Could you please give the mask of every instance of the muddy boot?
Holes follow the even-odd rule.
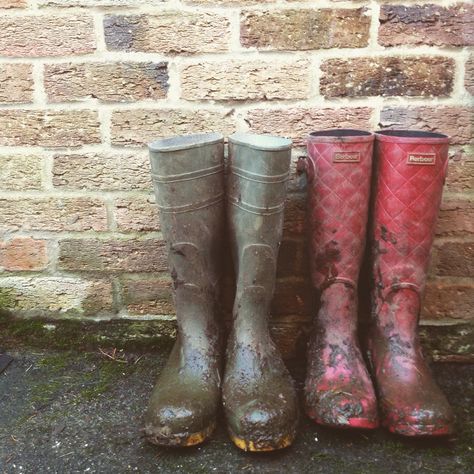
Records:
[[[450,434],[453,429],[453,414],[445,397],[437,386],[423,357],[418,337],[418,320],[423,293],[448,159],[448,137],[435,133],[391,130],[378,132],[376,136],[376,185],[372,234],[373,268],[374,285],[372,306],[373,326],[369,343],[369,356],[372,362],[382,414],[382,423],[392,432],[408,436],[429,436]]]
[[[223,228],[225,224],[223,138],[221,134],[211,133],[157,140],[150,145],[150,157],[157,204],[159,208],[162,232],[167,244],[171,276],[173,280],[178,329],[178,337],[169,359],[158,380],[151,397],[146,415],[145,434],[150,442],[166,446],[190,446],[203,442],[214,430],[216,413],[220,400],[220,384],[221,344],[217,313],[219,269],[221,243],[224,235]]]
[[[374,428],[378,426],[377,405],[375,394],[359,345],[357,334],[357,284],[364,251],[369,203],[372,158],[374,135],[368,132],[344,129],[311,132],[307,142],[308,154],[308,209],[311,275],[319,310],[315,318],[308,348],[307,376],[305,386],[305,408],[309,417],[319,424],[335,427]]]
[[[277,258],[282,233],[283,213],[290,162],[291,141],[284,138],[246,134],[235,134],[229,138],[228,207],[228,219],[237,279],[236,297],[234,303],[232,332],[229,337],[226,358],[226,370],[223,385],[223,401],[230,434],[233,441],[240,448],[247,451],[271,451],[289,446],[294,439],[297,421],[297,400],[292,380],[269,333],[268,323],[269,309],[274,289]]]

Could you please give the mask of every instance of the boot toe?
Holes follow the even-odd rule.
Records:
[[[307,406],[307,412],[309,417],[320,424],[335,427],[340,427],[370,429],[378,427],[378,420],[377,407],[375,398],[370,398],[363,395],[352,394],[347,392],[334,392],[328,391],[319,396],[315,404]]]

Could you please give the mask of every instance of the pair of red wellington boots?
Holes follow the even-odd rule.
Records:
[[[308,142],[308,163],[311,275],[319,306],[308,349],[308,369],[305,387],[305,409],[310,418],[321,424],[334,427],[375,428],[380,424],[397,434],[408,436],[432,436],[447,435],[453,432],[453,414],[445,397],[436,384],[423,357],[418,337],[418,321],[447,164],[449,139],[441,134],[416,131],[386,130],[374,134],[364,131],[341,129],[311,133]],[[372,380],[367,369],[357,335],[358,280],[365,247],[367,226],[371,253],[372,294],[371,299],[371,326],[366,338],[368,363],[372,373]],[[368,227],[369,206],[371,215]]]

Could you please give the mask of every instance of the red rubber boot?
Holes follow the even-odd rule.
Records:
[[[374,280],[372,310],[374,323],[369,340],[369,357],[372,363],[383,418],[382,423],[392,432],[408,436],[433,436],[450,434],[453,430],[453,414],[445,397],[437,386],[423,357],[418,337],[418,320],[435,228],[447,166],[449,138],[441,134],[424,132],[389,130],[376,133],[376,154],[377,176],[372,235],[373,241],[373,276]]]
[[[368,212],[374,135],[364,131],[340,129],[311,133],[307,144],[308,150],[309,200],[308,215],[310,223],[310,246],[312,282],[319,302],[319,309],[311,336],[308,351],[308,366],[305,387],[305,408],[309,417],[320,424],[336,427],[373,428],[378,427],[377,404],[374,390],[360,350],[357,335],[357,283],[364,250]]]

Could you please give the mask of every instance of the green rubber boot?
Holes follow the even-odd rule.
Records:
[[[218,283],[220,276],[219,262],[223,259],[220,254],[225,222],[224,189],[224,146],[222,134],[213,133],[177,137],[155,141],[149,146],[152,171],[157,204],[160,210],[161,228],[167,244],[170,270],[173,281],[178,328],[178,337],[169,359],[158,380],[151,397],[145,419],[145,436],[151,443],[167,446],[191,446],[203,442],[212,432],[215,426],[215,419],[220,400],[220,373],[222,358],[221,339],[217,315]]]
[[[297,400],[292,380],[269,334],[268,317],[275,284],[277,257],[282,233],[283,213],[290,162],[291,141],[283,138],[245,134],[234,134],[229,139],[228,204],[228,218],[237,278],[237,286],[233,314],[233,326],[228,342],[226,358],[226,370],[223,385],[223,400],[229,431],[233,442],[240,448],[247,451],[271,451],[289,446],[294,439],[297,420]]]

